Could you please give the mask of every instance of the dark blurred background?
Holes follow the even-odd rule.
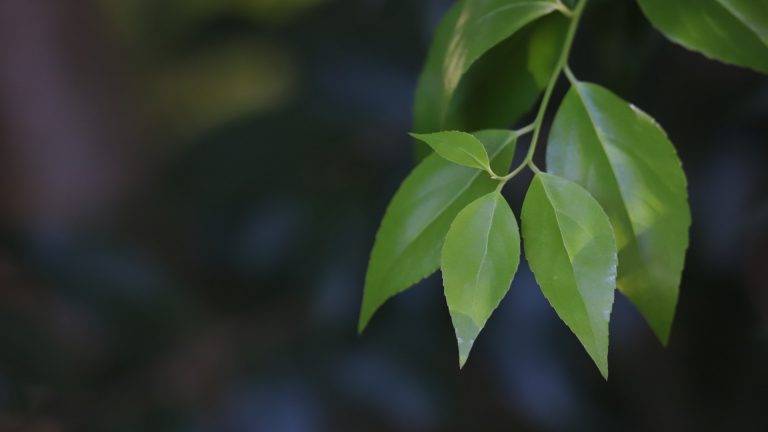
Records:
[[[450,5],[449,0],[0,0],[0,431],[220,431],[225,432],[408,431],[767,431],[768,419],[768,79],[753,72],[717,63],[669,43],[651,28],[632,0],[592,0],[570,62],[579,77],[602,83],[657,118],[677,145],[689,177],[694,223],[676,322],[668,349],[661,348],[637,312],[620,295],[613,314],[609,382],[605,382],[575,339],[546,303],[524,264],[507,296],[481,336],[465,370],[458,372],[455,341],[437,276],[385,304],[361,338],[355,334],[367,257],[387,202],[414,162],[410,131],[412,96],[435,24]],[[517,213],[529,176],[507,188]]]

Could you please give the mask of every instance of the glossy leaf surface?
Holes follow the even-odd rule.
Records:
[[[460,165],[483,170],[490,171],[490,164],[488,155],[482,143],[475,137],[469,133],[456,131],[444,131],[430,134],[411,134],[411,136],[427,144],[439,155],[447,160]]]
[[[618,287],[637,306],[663,344],[667,342],[673,320],[688,241],[688,232],[691,221],[687,197],[687,181],[674,147],[658,124],[647,115],[600,86],[586,83],[576,83],[566,96],[556,116],[550,136],[547,154],[548,171],[581,184],[592,194],[606,211],[613,225],[619,251]]]
[[[459,212],[472,201],[494,190],[497,183],[491,179],[487,173],[448,162],[437,155],[432,155],[419,164],[403,183],[390,203],[376,237],[367,272],[359,325],[359,331],[363,330],[374,313],[386,300],[433,273],[439,268],[441,250],[451,223]],[[497,172],[506,172],[514,155],[516,133],[511,131],[483,131],[474,134],[485,146],[491,160],[491,167]]]
[[[443,249],[441,266],[446,299],[458,342],[460,368],[464,365],[476,338],[490,316],[508,291],[519,263],[520,249],[519,229],[514,215],[506,201],[498,192],[493,192],[478,199],[461,211],[453,222],[447,235]]]
[[[580,186],[568,180],[548,174],[536,174],[528,191],[522,208],[522,225],[525,254],[531,269],[544,294],[559,316],[574,333],[597,365],[603,376],[607,378],[609,368],[607,363],[609,323],[616,283],[617,252],[612,228],[607,216],[595,199]]]
[[[673,41],[690,49],[700,52],[709,57],[728,63],[751,68],[764,73],[768,73],[768,1],[764,0],[638,0],[642,9],[653,25]]]
[[[465,0],[459,14],[451,35],[448,42],[444,60],[441,65],[442,73],[442,89],[444,94],[449,94],[455,90],[461,78],[469,69],[471,65],[487,51],[499,43],[506,39],[529,23],[556,10],[558,5],[556,0]]]
[[[414,113],[414,131],[422,133],[434,132],[441,130],[475,130],[506,127],[530,110],[548,81],[560,51],[569,21],[560,14],[550,14],[533,22],[484,53],[471,67],[461,79],[456,89],[448,94],[442,94],[442,67],[450,38],[462,6],[460,2],[448,12],[437,30],[430,53],[421,75],[416,93]]]
[[[414,110],[414,130],[419,133],[428,133],[443,130],[472,130],[507,127],[530,109],[549,79],[560,51],[569,21],[560,14],[550,14],[556,6],[556,1],[531,1],[509,0],[503,1],[473,0],[458,2],[445,16],[438,27],[417,87]]]

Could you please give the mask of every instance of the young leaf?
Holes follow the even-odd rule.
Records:
[[[472,168],[476,168],[490,172],[490,164],[488,155],[482,143],[475,137],[468,133],[456,131],[446,131],[429,134],[411,134],[411,136],[427,144],[439,155],[445,159],[454,163]]]
[[[508,291],[519,263],[520,247],[519,231],[515,217],[505,199],[496,191],[482,197],[470,204],[459,213],[448,231],[442,253],[442,262],[441,266],[446,298],[458,342],[460,367],[464,366],[476,338],[490,316]]]
[[[595,199],[583,188],[565,179],[544,173],[535,176],[527,193],[522,210],[522,226],[525,254],[534,275],[544,294],[559,316],[576,335],[603,375],[607,380],[608,368],[607,362],[609,322],[614,296],[616,281],[617,251],[612,229],[608,218]]]
[[[367,271],[359,325],[359,331],[363,330],[374,313],[386,300],[436,271],[440,264],[440,253],[451,222],[463,208],[474,200],[494,190],[497,183],[489,178],[487,173],[453,164],[436,155],[432,155],[419,164],[403,183],[390,203],[377,234]],[[517,135],[514,131],[479,131],[474,135],[483,143],[491,159],[491,167],[498,172],[505,172],[511,163]]]
[[[604,208],[613,224],[619,252],[618,287],[639,309],[663,344],[667,343],[673,320],[688,241],[688,233],[691,220],[687,197],[687,181],[674,147],[660,127],[647,115],[600,86],[586,83],[575,83],[565,98],[556,116],[550,135],[547,154],[547,165],[550,172],[569,179],[585,187]]]
[[[558,5],[556,0],[461,0],[445,16],[438,27],[417,87],[414,111],[414,130],[420,134],[449,129],[473,130],[491,127],[505,127],[530,108],[549,79],[565,35],[568,20],[560,16],[553,16],[540,26],[532,27],[521,33],[521,29],[556,10]],[[450,107],[453,97],[463,77],[468,73],[469,86],[463,94],[467,99],[460,106]],[[481,121],[467,121],[462,115],[480,110],[487,111],[486,107],[500,107],[501,111],[495,111],[491,123],[488,116],[477,116]],[[483,85],[490,98],[479,99],[484,103],[477,105],[474,89]],[[483,62],[477,70],[469,70],[485,54],[494,57]],[[499,44],[512,37],[508,44]]]
[[[638,0],[643,12],[654,25],[671,40],[689,49],[701,52],[705,55],[725,62],[754,69],[763,73],[768,73],[768,3],[764,0]]]

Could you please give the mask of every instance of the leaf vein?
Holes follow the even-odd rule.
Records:
[[[637,228],[629,213],[627,201],[624,195],[624,192],[618,180],[618,176],[614,168],[605,146],[608,141],[599,125],[597,124],[587,103],[586,98],[582,93],[581,82],[574,86],[584,109],[591,124],[600,145],[598,146],[605,158],[608,167],[622,203],[621,210],[629,223],[629,227],[633,237],[637,238]],[[642,254],[638,255],[645,266],[645,258]],[[636,244],[634,241],[629,244]]]
[[[576,289],[579,294],[578,297],[585,313],[588,318],[590,334],[592,341],[595,345],[596,348],[599,344],[595,335],[594,325],[585,302],[575,275],[575,271],[573,267],[573,262],[574,260],[565,244],[565,238],[563,234],[560,219],[558,215],[559,211],[555,208],[555,204],[546,186],[545,182],[541,181],[542,186],[548,202],[556,220],[558,230],[557,230],[561,240],[562,247],[565,252],[570,264],[568,268]]]
[[[488,255],[490,236],[496,211],[498,206],[498,200],[496,196],[494,196],[493,207],[490,213],[488,227],[484,236],[484,250],[475,277],[474,291],[476,291],[479,284],[481,274],[485,265],[486,259]],[[476,311],[477,303],[477,295],[473,295],[471,309],[473,313],[473,317]]]

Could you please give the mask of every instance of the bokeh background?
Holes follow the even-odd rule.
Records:
[[[675,141],[689,177],[694,223],[676,322],[669,347],[662,349],[636,311],[620,295],[613,314],[609,382],[605,381],[540,293],[525,265],[476,345],[466,369],[459,373],[452,330],[437,275],[392,300],[379,313],[361,338],[355,332],[367,256],[387,202],[414,163],[410,139],[412,93],[436,23],[450,5],[449,0],[0,0],[0,431],[220,431],[225,432],[430,431],[768,431],[768,77],[715,62],[671,44],[651,28],[632,0],[593,0],[580,31],[571,63],[579,77],[602,83],[654,116]],[[517,212],[529,176],[506,188]]]

